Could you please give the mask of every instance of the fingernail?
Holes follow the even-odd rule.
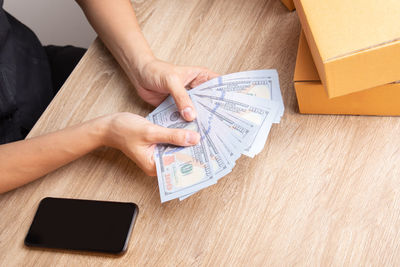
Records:
[[[189,145],[194,145],[198,143],[200,137],[198,133],[194,132],[187,132],[186,135],[186,143]]]
[[[195,119],[196,115],[192,108],[191,107],[187,107],[183,109],[182,114],[184,118],[185,119],[191,121]]]

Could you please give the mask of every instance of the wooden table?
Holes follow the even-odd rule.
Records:
[[[289,13],[278,0],[202,0],[196,1],[174,0],[148,0],[134,3],[142,28],[155,54],[162,59],[179,64],[204,65],[220,73],[227,73],[252,69],[278,68],[286,111],[281,123],[273,126],[267,143],[262,153],[253,159],[242,157],[233,171],[219,182],[182,202],[176,200],[161,205],[156,177],[148,177],[120,152],[106,148],[100,149],[28,185],[0,196],[0,266],[180,266],[331,265],[400,265],[399,231],[400,227],[400,118],[390,117],[299,115],[292,81],[300,26],[296,13]],[[94,255],[34,250],[24,247],[23,240],[40,200],[48,196],[136,202],[141,209],[126,254],[118,258]],[[97,39],[29,135],[35,136],[78,123],[103,114],[125,111],[146,115],[153,109],[139,99],[126,77],[101,42]]]

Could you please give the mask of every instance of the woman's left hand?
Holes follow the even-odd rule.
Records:
[[[143,100],[152,105],[157,106],[170,94],[171,94],[183,118],[188,121],[192,121],[196,118],[196,114],[194,106],[186,90],[197,86],[219,75],[205,68],[199,67],[179,66],[175,65],[155,59],[154,59],[140,67],[131,79],[135,86],[139,95]]]

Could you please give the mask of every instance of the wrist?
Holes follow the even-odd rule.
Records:
[[[152,54],[151,50],[150,52],[144,53],[135,53],[136,55],[131,56],[128,60],[128,73],[127,73],[130,78],[135,80],[138,81],[142,77],[145,67],[152,62],[156,61],[158,59]]]
[[[89,134],[91,139],[94,143],[95,148],[108,145],[109,134],[110,122],[111,121],[110,116],[113,116],[111,115],[107,115],[109,116],[105,116],[99,117],[88,122],[89,130]]]

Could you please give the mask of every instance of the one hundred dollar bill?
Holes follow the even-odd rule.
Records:
[[[178,147],[166,144],[157,145],[154,156],[156,164],[161,200],[163,202],[176,198],[182,200],[192,195],[202,189],[216,183],[221,178],[225,176],[231,171],[242,154],[252,157],[261,152],[267,140],[272,123],[279,123],[284,111],[284,107],[280,90],[278,73],[274,70],[257,70],[228,74],[208,81],[188,91],[197,112],[197,118],[191,122],[187,122],[182,119],[171,96],[167,97],[165,101],[149,114],[148,120],[165,127],[190,129],[200,133],[200,141],[197,145],[190,147]]]
[[[197,145],[188,147],[179,147],[167,144],[158,144],[155,150],[154,158],[156,165],[161,201],[163,202],[186,195],[212,185],[215,181],[207,147],[206,140],[201,140]],[[199,132],[200,128],[197,119],[191,122],[187,122],[182,119],[177,109],[175,104],[172,104],[151,114],[150,119],[153,123],[169,128],[178,128],[187,129]]]
[[[248,124],[256,125],[256,134],[252,139],[252,144],[242,153],[253,158],[259,150],[263,148],[278,109],[278,103],[254,96],[237,94],[228,92],[220,95],[219,92],[209,92],[202,95],[192,94],[193,97],[206,98],[211,102],[213,106],[218,106],[223,109],[232,116],[239,119]]]
[[[255,96],[261,98],[278,102],[279,108],[277,115],[274,121],[275,123],[279,123],[280,119],[284,111],[284,107],[279,84],[279,78],[276,70],[256,70],[252,71],[247,71],[236,73],[234,73],[218,77],[207,82],[193,89],[191,93],[201,94],[202,92],[211,91],[235,92]]]
[[[217,180],[223,177],[232,171],[233,164],[229,163],[229,158],[225,155],[224,155],[222,147],[218,143],[218,139],[213,136],[213,132],[207,131],[205,127],[200,122],[201,132],[201,137],[205,139],[208,146],[209,156],[211,165],[214,172],[215,179]],[[183,200],[197,192],[194,192],[187,195],[180,197],[179,200]]]
[[[252,139],[255,135],[257,130],[255,125],[250,123],[250,124],[245,123],[237,118],[233,117],[217,106],[212,106],[212,103],[204,99],[197,98],[197,102],[203,109],[207,111],[207,120],[210,121],[214,120],[218,120],[222,122],[229,127],[232,133],[237,139],[241,143],[242,143],[244,148],[247,148],[252,143]]]

